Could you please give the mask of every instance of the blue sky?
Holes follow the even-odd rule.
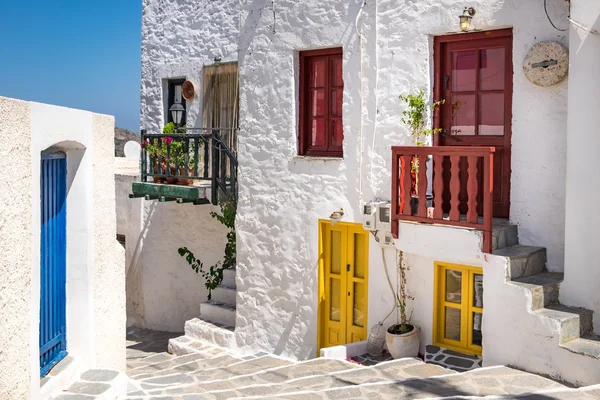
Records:
[[[139,132],[140,54],[141,28],[141,0],[0,0],[0,96],[10,97],[76,108],[114,115],[118,126]]]

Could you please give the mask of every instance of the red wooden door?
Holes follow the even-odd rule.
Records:
[[[512,112],[512,29],[502,30],[437,37],[435,42],[436,84],[436,99],[444,99],[445,103],[436,117],[436,125],[444,130],[436,137],[434,143],[441,146],[495,146],[494,164],[493,217],[509,217],[510,199],[511,124]],[[467,194],[464,189],[460,196],[461,202],[461,214],[466,213]],[[466,179],[466,158],[462,158],[460,171],[461,181]],[[482,200],[480,195],[478,210],[480,216]],[[466,189],[466,182],[461,182],[461,187]]]

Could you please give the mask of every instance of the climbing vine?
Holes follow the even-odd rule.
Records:
[[[191,268],[205,280],[205,286],[208,290],[208,300],[211,300],[212,291],[222,283],[224,270],[235,267],[236,263],[236,233],[235,228],[236,202],[232,199],[220,203],[221,214],[212,211],[210,215],[216,219],[228,229],[227,236],[227,241],[224,252],[224,259],[205,269],[204,264],[198,259],[194,255],[190,250],[185,247],[178,248],[178,252],[180,256],[185,258]]]

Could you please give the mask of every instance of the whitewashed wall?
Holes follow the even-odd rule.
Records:
[[[332,1],[276,2],[273,15],[271,4],[255,1],[242,2],[240,42],[241,129],[240,134],[240,194],[238,224],[238,307],[237,332],[239,345],[304,358],[313,356],[316,344],[317,221],[342,206],[346,212],[344,221],[359,221],[359,200],[390,197],[391,146],[412,143],[400,120],[402,108],[398,95],[417,91],[420,86],[431,92],[433,35],[458,31],[458,17],[465,4],[458,1],[389,1],[368,2],[358,23],[365,33],[361,56],[355,24],[362,2]],[[566,83],[549,88],[539,88],[528,82],[522,71],[522,61],[530,46],[542,40],[552,40],[567,44],[567,35],[554,30],[547,21],[541,0],[524,2],[482,0],[469,3],[478,10],[473,23],[478,30],[514,26],[513,171],[511,198],[511,219],[519,225],[522,243],[548,246],[549,270],[563,271],[565,173]],[[344,160],[321,160],[297,156],[298,50],[342,46],[344,50]],[[566,22],[567,3],[560,1],[549,1],[549,9],[556,20]],[[372,255],[371,271],[381,268],[378,258]],[[369,325],[377,323],[377,312],[369,312]],[[369,309],[381,310],[376,301],[370,301]],[[361,59],[363,88],[361,93]]]
[[[597,242],[597,227],[600,222],[600,214],[590,209],[600,194],[600,183],[595,166],[600,140],[598,129],[600,122],[600,114],[596,111],[597,100],[595,95],[600,89],[600,77],[594,68],[600,61],[600,35],[591,33],[573,24],[570,34],[571,56],[570,66],[571,70],[569,93],[568,153],[567,188],[565,279],[561,289],[561,302],[587,308],[594,311],[594,325],[596,333],[600,334],[600,291],[597,286],[600,281],[600,269],[597,264],[600,257],[600,248]],[[600,30],[600,3],[592,0],[574,0],[573,5],[572,18],[590,29]]]
[[[6,181],[4,223],[0,224],[0,234],[5,237],[0,248],[2,253],[0,296],[0,344],[5,351],[0,359],[0,398],[40,398],[39,360],[40,244],[40,184],[41,152],[49,149],[64,151],[67,155],[67,180],[68,184],[67,207],[67,350],[73,359],[70,371],[97,367],[125,371],[125,291],[124,254],[115,241],[116,229],[114,183],[114,117],[36,103],[0,98],[0,132],[11,144],[5,148],[7,158],[12,159],[19,177]],[[69,371],[64,371],[49,382],[43,389],[69,383],[65,376]]]
[[[202,280],[177,253],[178,247],[187,246],[199,258],[209,266],[223,259],[227,230],[208,213],[219,209],[211,206],[178,205],[171,203],[145,202],[137,199],[140,209],[141,220],[134,224],[133,240],[127,245],[128,259],[128,324],[166,331],[182,332],[185,321],[198,316],[200,302],[206,300],[207,293]],[[184,78],[193,82],[196,90],[196,97],[187,103],[187,119],[189,127],[202,127],[202,69],[204,65],[212,65],[217,56],[224,62],[238,60],[239,0],[214,1],[210,0],[191,1],[181,0],[167,2],[159,0],[143,0],[142,33],[141,129],[147,129],[149,133],[161,132],[166,118],[167,79]]]

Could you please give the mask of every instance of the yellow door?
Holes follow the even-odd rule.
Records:
[[[320,238],[319,249],[320,253],[319,278],[319,348],[328,347],[366,340],[368,284],[368,232],[363,229],[361,224],[339,223],[332,227],[329,221],[320,221]]]

